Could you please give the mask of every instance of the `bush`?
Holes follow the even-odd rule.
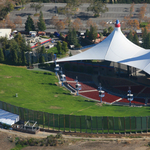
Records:
[[[49,35],[51,36],[49,37],[54,38],[54,35],[52,34]]]
[[[99,14],[94,14],[95,19],[97,17],[99,17]]]

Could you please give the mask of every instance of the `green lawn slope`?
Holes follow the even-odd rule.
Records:
[[[79,96],[70,95],[70,91],[68,91],[63,87],[57,86],[58,80],[53,72],[43,71],[35,71],[27,70],[26,68],[4,65],[0,64],[0,100],[17,106],[27,108],[33,110],[42,111],[57,114],[67,114],[78,115],[101,116],[121,116],[119,117],[126,116],[149,116],[150,112],[150,107],[140,107],[142,108],[135,107],[119,106],[115,106],[105,105],[101,106],[96,102],[91,101]],[[18,97],[14,97],[16,93],[18,93]]]

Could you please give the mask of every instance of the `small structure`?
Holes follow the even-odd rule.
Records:
[[[78,83],[78,78],[76,76],[76,88],[77,94],[78,96],[78,91],[81,90],[81,84]]]
[[[0,37],[7,37],[9,39],[11,35],[11,29],[0,29]]]
[[[129,86],[128,95],[127,93],[127,98],[129,102],[129,106],[131,106],[131,101],[133,101],[133,94],[131,94],[131,88]]]
[[[19,115],[11,113],[7,111],[0,109],[0,121],[2,124],[6,124],[10,126],[11,126],[17,122],[18,122],[20,118],[19,119]]]
[[[100,99],[101,104],[102,103],[102,99],[105,95],[105,91],[102,90],[101,83],[100,84],[98,88],[99,95]]]
[[[17,124],[13,125],[13,130],[14,130],[27,133],[35,134],[40,131],[40,130],[37,124],[37,121],[33,121],[29,120],[23,125],[24,124]]]

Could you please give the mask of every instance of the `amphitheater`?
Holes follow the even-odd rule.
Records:
[[[99,101],[100,99],[99,94],[97,90],[100,82],[105,92],[105,97],[103,98],[103,102],[108,104],[123,105],[127,105],[130,103],[127,99],[127,95],[129,88],[130,88],[134,97],[132,104],[133,106],[146,105],[150,105],[150,80],[149,75],[150,71],[149,66],[150,61],[149,60],[149,50],[146,50],[134,44],[127,39],[122,33],[120,29],[120,24],[117,19],[114,31],[102,42],[93,47],[92,48],[74,56],[57,60],[58,64],[60,61],[60,65],[65,66],[69,62],[72,67],[76,67],[77,72],[74,72],[65,70],[66,80],[65,84],[68,89],[75,91],[75,87],[76,83],[75,80],[77,75],[82,88],[79,92],[80,95],[91,99]],[[94,74],[92,75],[87,74],[82,70],[87,70],[88,66],[92,67]],[[88,60],[100,60],[96,63],[90,63],[85,61]]]

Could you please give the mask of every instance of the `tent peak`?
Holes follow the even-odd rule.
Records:
[[[119,20],[116,20],[116,22],[115,27],[118,28],[121,26]]]

